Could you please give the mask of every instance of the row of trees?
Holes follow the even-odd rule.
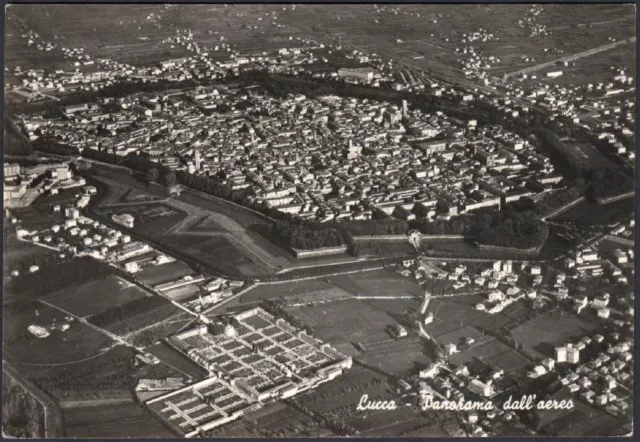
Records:
[[[586,160],[582,160],[576,155],[562,141],[557,134],[547,129],[540,129],[537,133],[542,145],[550,150],[551,154],[560,157],[566,163],[569,174],[574,178],[578,177],[589,183],[589,186],[580,186],[587,197],[593,200],[614,196],[634,190],[634,183],[633,178],[622,170],[613,170],[614,164],[608,164],[609,160],[596,165]],[[609,148],[608,143],[583,134],[579,135],[600,150],[605,150]]]
[[[590,183],[587,193],[587,197],[594,200],[616,196],[634,190],[634,180],[629,176],[623,173],[615,172],[608,168],[600,168],[592,171],[587,175]]]
[[[36,383],[42,388],[54,396],[63,399],[92,399],[118,396],[125,392],[131,392],[135,385],[132,375],[133,359],[132,354],[131,357],[116,358],[105,361],[101,359],[101,365],[98,369],[101,375],[96,376],[96,366],[90,364],[80,370],[68,371],[60,371],[54,374],[48,374],[37,379]]]
[[[323,227],[315,229],[311,227],[284,221],[278,221],[270,226],[270,232],[276,237],[285,245],[291,248],[305,250],[327,247],[338,247],[346,244],[346,240],[344,232],[330,227]]]
[[[4,143],[3,150],[5,155],[28,156],[34,152],[30,142],[17,126],[7,113],[5,113],[4,130]]]
[[[48,138],[39,137],[32,143],[35,150],[41,152],[64,156],[75,156],[79,155],[79,149],[76,147],[63,144],[57,142]]]
[[[580,176],[591,169],[590,163],[574,153],[560,138],[555,132],[545,128],[540,128],[536,133],[536,137],[540,142],[542,147],[547,151],[551,158],[556,164],[563,163],[566,173],[575,177]]]
[[[313,335],[314,331],[312,327],[302,322],[297,316],[293,315],[286,310],[284,300],[267,300],[261,305],[264,309],[275,316],[283,319],[296,328],[304,330],[309,336]]]
[[[417,229],[422,233],[432,235],[465,235],[467,232],[470,219],[458,217],[450,220],[439,220],[433,221],[423,218],[410,221],[408,226],[412,229]]]
[[[42,417],[43,413],[42,406],[38,403],[34,397],[26,393],[24,389],[9,376],[4,375],[2,381],[3,404],[2,411],[2,426],[3,432],[6,436],[16,438],[37,438],[42,437],[43,421]]]
[[[459,217],[448,220],[431,221],[426,219],[419,219],[409,222],[409,228],[420,230],[423,234],[438,235],[462,235],[473,239],[480,244],[527,249],[541,245],[548,235],[546,225],[540,221],[540,216],[533,207],[523,209],[517,205],[504,206],[502,211],[496,211],[489,209],[479,210],[463,217]]]
[[[379,220],[340,220],[335,223],[336,227],[345,231],[354,236],[388,235],[405,234],[408,230],[409,226],[407,222],[394,218],[389,217]]]
[[[545,241],[548,235],[548,228],[533,211],[520,212],[508,209],[500,211],[480,211],[472,216],[468,234],[480,244],[527,249],[539,246]]]

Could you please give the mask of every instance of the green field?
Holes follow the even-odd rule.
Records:
[[[183,276],[193,274],[194,272],[189,266],[179,261],[172,262],[159,265],[155,265],[151,264],[144,267],[144,269],[137,273],[136,277],[140,279],[146,285],[152,286],[177,279]]]
[[[111,206],[107,209],[103,210],[101,214],[110,218],[114,215],[119,214],[129,214],[135,217],[135,221],[133,231],[140,234],[155,236],[160,236],[164,234],[179,222],[185,219],[187,214],[165,204],[157,203],[141,203],[141,204],[121,206]]]
[[[391,339],[387,329],[397,323],[394,319],[385,312],[367,303],[356,300],[345,300],[308,307],[304,306],[291,309],[292,314],[301,319],[303,323],[312,327],[316,336],[322,340],[333,344],[344,343],[365,343]]]
[[[83,284],[64,288],[43,298],[44,300],[76,315],[82,317],[94,315],[108,309],[128,303],[127,302],[151,296],[136,286],[132,285],[126,281],[112,275],[106,278],[93,281]]]
[[[599,204],[589,201],[585,201],[574,206],[568,210],[553,218],[553,221],[562,222],[573,222],[585,224],[604,224],[616,221],[623,217],[630,216],[634,211],[634,198],[630,197],[607,204]]]
[[[106,350],[113,343],[110,338],[91,328],[74,320],[69,322],[70,328],[65,331],[53,330],[49,337],[39,339],[27,331],[28,325],[38,325],[48,328],[55,324],[59,325],[65,323],[65,314],[58,310],[38,302],[20,301],[5,307],[3,326],[4,357],[17,365],[21,364],[34,365],[67,364],[98,356]]]
[[[332,382],[320,385],[315,391],[315,395],[296,397],[294,401],[318,413],[325,418],[344,422],[362,437],[369,436],[401,436],[418,428],[424,428],[434,423],[433,416],[421,415],[415,408],[407,406],[393,392],[393,386],[389,384],[385,377],[373,371],[360,366],[355,365],[340,377]],[[357,405],[363,394],[367,394],[371,400],[395,400],[398,406],[396,410],[366,411],[357,411]],[[435,435],[433,429],[422,436],[428,436]]]
[[[169,301],[159,296],[137,299],[121,305],[116,306],[88,318],[89,322],[110,332],[119,335],[126,335],[170,318],[181,312],[180,310]]]
[[[509,323],[513,320],[506,314],[491,314],[476,310],[473,306],[482,299],[478,296],[456,296],[448,298],[433,299],[428,308],[428,312],[434,313],[434,319],[433,323],[425,326],[425,330],[437,339],[442,336],[470,325],[482,330],[492,331],[497,330],[504,325]]]
[[[222,200],[187,190],[167,201],[166,190],[158,186],[145,184],[137,174],[131,174],[128,170],[99,165],[94,167],[97,172],[96,178],[101,183],[96,214],[109,218],[115,213],[130,213],[136,218],[133,232],[152,241],[209,266],[224,274],[252,276],[269,274],[290,264],[291,255],[256,232],[271,222],[268,218],[244,208]],[[145,203],[143,199],[156,199]],[[133,199],[138,202],[126,201]]]
[[[572,314],[562,314],[555,312],[548,312],[539,317],[528,322],[514,329],[511,333],[515,341],[539,354],[541,358],[550,357],[554,357],[554,347],[591,335],[592,331],[596,328],[596,324],[589,323],[577,316]]]
[[[66,437],[75,438],[169,438],[176,437],[148,412],[141,404],[135,403],[132,397],[129,401],[112,404],[93,404],[89,401],[88,405],[69,408],[63,410],[66,433]]]
[[[333,435],[331,431],[326,429],[323,423],[318,423],[312,418],[302,413],[291,406],[282,402],[272,403],[258,410],[247,414],[245,418],[213,430],[209,436],[222,436],[230,438],[243,437],[316,437],[325,437]]]

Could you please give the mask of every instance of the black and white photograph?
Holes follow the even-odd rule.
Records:
[[[634,280],[636,157],[636,5],[619,3],[419,4],[9,3],[4,8],[4,142],[2,370],[2,434],[4,438],[72,439],[285,438],[617,437],[634,435]]]

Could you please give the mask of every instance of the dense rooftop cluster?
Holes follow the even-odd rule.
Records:
[[[548,158],[538,153],[526,140],[497,126],[476,127],[476,122],[454,119],[439,111],[431,115],[407,105],[329,96],[312,99],[298,94],[281,99],[263,95],[258,87],[245,89],[219,86],[158,95],[146,94],[88,104],[67,107],[63,118],[46,120],[33,118],[25,123],[34,136],[40,135],[80,149],[101,149],[121,155],[133,153],[146,154],[158,163],[173,169],[215,177],[233,189],[248,189],[255,200],[282,211],[321,221],[339,218],[368,219],[376,209],[405,220],[411,220],[418,215],[429,218],[450,216],[484,207],[495,206],[548,190],[560,180]]]

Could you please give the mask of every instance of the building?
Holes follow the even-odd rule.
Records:
[[[138,262],[132,261],[134,262],[129,262],[125,263],[124,267],[127,272],[131,273],[135,273],[139,271],[140,269]]]
[[[373,80],[376,72],[373,68],[364,67],[366,68],[340,68],[338,71],[338,76],[344,78],[348,78],[369,81]]]
[[[451,343],[449,343],[444,346],[446,354],[449,355],[453,355],[453,354],[458,352],[457,346],[455,344]]]
[[[398,338],[406,337],[408,333],[407,334],[407,330],[403,327],[404,326],[398,325],[394,328],[394,335],[397,339]]]
[[[4,163],[4,178],[5,180],[19,176],[21,172],[21,168],[19,164]]]
[[[184,386],[184,382],[182,378],[172,378],[171,377],[164,379],[139,379],[138,383],[136,386],[136,391],[159,391],[174,390],[180,388]]]
[[[603,294],[596,296],[593,301],[593,305],[595,308],[602,309],[608,306],[610,298],[610,295],[607,293],[603,293]]]
[[[207,379],[147,401],[146,406],[175,430],[187,437],[202,435],[209,430],[239,418],[248,413],[261,408],[264,404],[292,397],[298,394],[315,388],[320,384],[333,380],[352,366],[352,358],[342,354],[329,345],[309,336],[304,332],[293,327],[284,320],[273,316],[259,307],[233,315],[227,324],[204,324],[182,332],[169,338],[167,343],[211,374]],[[259,342],[248,347],[247,342]]]
[[[3,199],[5,203],[7,203],[13,200],[18,200],[22,198],[27,192],[27,184],[14,185],[10,185],[5,183],[4,188],[4,195]]]
[[[559,347],[555,348],[556,357],[556,361],[560,363],[566,362],[567,360],[567,347],[563,346]]]
[[[78,219],[80,215],[78,208],[70,207],[65,209],[65,216],[70,219]]]
[[[484,383],[477,379],[473,379],[469,384],[469,389],[474,392],[482,396],[487,397],[491,396],[494,392],[493,387],[491,381]]]
[[[175,289],[189,285],[196,284],[204,281],[205,280],[204,276],[200,275],[186,275],[176,280],[160,284],[155,286],[155,290],[161,292],[169,291]]]
[[[120,261],[147,253],[151,250],[150,246],[147,244],[139,242],[134,242],[125,244],[117,255],[116,260]]]
[[[201,158],[200,149],[196,148],[194,154],[194,163],[196,171],[199,171],[201,168]]]
[[[116,214],[112,216],[112,220],[115,222],[128,228],[132,228],[134,227],[135,219],[132,215],[128,214]]]
[[[567,362],[574,364],[575,364],[579,363],[580,359],[580,350],[572,345],[573,344],[567,344]]]

